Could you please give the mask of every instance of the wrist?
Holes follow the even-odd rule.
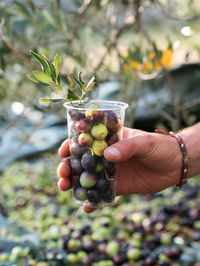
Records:
[[[200,172],[200,163],[199,165],[200,157],[200,152],[199,137],[200,127],[200,123],[197,124],[191,127],[185,129],[178,133],[180,135],[184,142],[187,150],[188,156],[190,157],[190,161],[188,171],[187,177],[189,178],[198,175]]]

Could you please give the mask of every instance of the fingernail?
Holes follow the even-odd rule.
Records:
[[[106,152],[110,154],[108,155],[115,157],[116,159],[120,159],[121,155],[120,151],[116,148],[112,147],[114,148],[108,148]]]

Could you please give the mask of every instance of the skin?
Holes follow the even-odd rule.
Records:
[[[161,134],[144,132],[145,131],[127,128],[123,128],[123,139],[104,150],[104,155],[107,160],[116,163],[117,175],[117,195],[136,194],[141,194],[154,193],[162,190],[168,187],[173,186],[179,183],[181,177],[182,161],[182,156],[179,145],[175,138]],[[62,144],[58,152],[60,157],[65,159],[59,164],[57,172],[59,177],[66,179],[66,184],[64,184],[65,189],[71,189],[70,170],[68,155],[69,157],[69,142],[67,138]],[[94,208],[90,208],[86,206],[83,206],[83,210],[87,213],[93,212]]]

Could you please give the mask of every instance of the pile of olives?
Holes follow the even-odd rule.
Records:
[[[83,111],[77,108],[69,110],[68,123],[69,121],[68,129],[70,141],[70,160],[71,172],[73,176],[73,194],[75,199],[80,202],[86,201],[87,204],[91,206],[98,206],[107,203],[113,202],[115,197],[115,176],[115,168],[114,164],[106,160],[103,154],[105,149],[119,140],[119,133],[122,127],[122,123],[113,110],[101,110],[99,106],[95,105],[90,105],[87,109]]]

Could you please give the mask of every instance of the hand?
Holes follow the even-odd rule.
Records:
[[[154,193],[179,183],[181,175],[182,161],[182,157],[178,143],[174,138],[160,134],[154,133],[148,133],[140,130],[125,128],[123,130],[123,139],[109,147],[104,151],[104,155],[107,160],[116,163],[117,185],[117,195]],[[64,141],[59,150],[59,155],[65,159],[60,164],[57,171],[60,178],[59,183],[59,188],[62,190],[67,190],[71,188],[69,157],[69,140]],[[91,212],[93,209],[83,206],[84,211]]]

